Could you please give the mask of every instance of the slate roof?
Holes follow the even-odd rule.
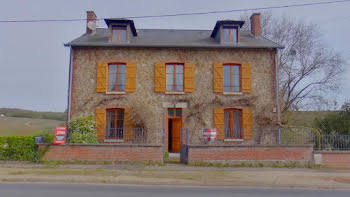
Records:
[[[85,34],[74,40],[64,45],[67,46],[103,46],[110,47],[114,46],[123,47],[168,47],[191,48],[282,48],[284,47],[274,42],[263,37],[254,37],[250,31],[240,31],[240,42],[233,44],[221,44],[214,38],[211,37],[212,30],[194,30],[150,29],[137,29],[137,37],[131,37],[130,42],[125,44],[109,42],[109,29],[105,28],[97,28],[95,34],[91,35]]]

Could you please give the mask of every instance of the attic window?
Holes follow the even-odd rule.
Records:
[[[115,42],[123,43],[127,41],[127,30],[126,26],[112,26],[112,41]]]
[[[237,43],[238,41],[238,28],[236,27],[231,27],[227,26],[226,28],[224,25],[223,30],[223,35],[224,39],[223,39],[225,43]]]

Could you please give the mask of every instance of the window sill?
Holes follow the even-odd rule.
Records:
[[[117,143],[124,142],[124,140],[122,139],[104,139],[104,142],[109,143]]]
[[[125,92],[106,92],[106,94],[115,95],[124,95],[127,93]]]
[[[243,93],[241,92],[223,92],[224,95],[243,95]]]
[[[165,94],[171,94],[182,95],[186,93],[184,92],[165,92]]]
[[[236,142],[241,142],[245,140],[242,139],[224,139],[224,141],[226,141],[231,142],[229,141]]]

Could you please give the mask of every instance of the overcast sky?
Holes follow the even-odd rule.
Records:
[[[44,111],[65,111],[67,104],[68,71],[69,61],[69,48],[62,45],[85,33],[85,21],[78,22],[32,23],[0,23],[0,107],[12,107]],[[198,12],[220,10],[251,8],[325,1],[329,0],[217,0],[196,1],[186,0],[171,1],[167,0],[130,0],[126,1],[118,0],[103,1],[91,0],[50,1],[46,0],[1,0],[0,13],[0,20],[54,19],[86,18],[86,10],[93,10],[99,18],[168,14],[191,12]],[[287,8],[271,10],[272,14],[279,16],[284,15],[297,19],[301,18],[319,25],[324,35],[325,42],[342,53],[345,59],[350,60],[350,35],[350,2],[308,7]],[[136,28],[205,29],[212,29],[216,21],[222,19],[238,19],[242,12],[231,13],[146,19],[138,19],[134,20]],[[350,77],[349,64],[347,64],[344,83],[339,92],[333,94],[341,104],[346,99],[350,98]],[[105,27],[104,23],[100,20],[99,27]]]

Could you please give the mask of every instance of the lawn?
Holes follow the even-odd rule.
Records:
[[[0,117],[0,136],[19,135],[30,135],[35,134],[41,131],[46,130],[53,131],[55,127],[59,125],[64,123],[63,121],[44,119],[19,118],[17,117]]]

